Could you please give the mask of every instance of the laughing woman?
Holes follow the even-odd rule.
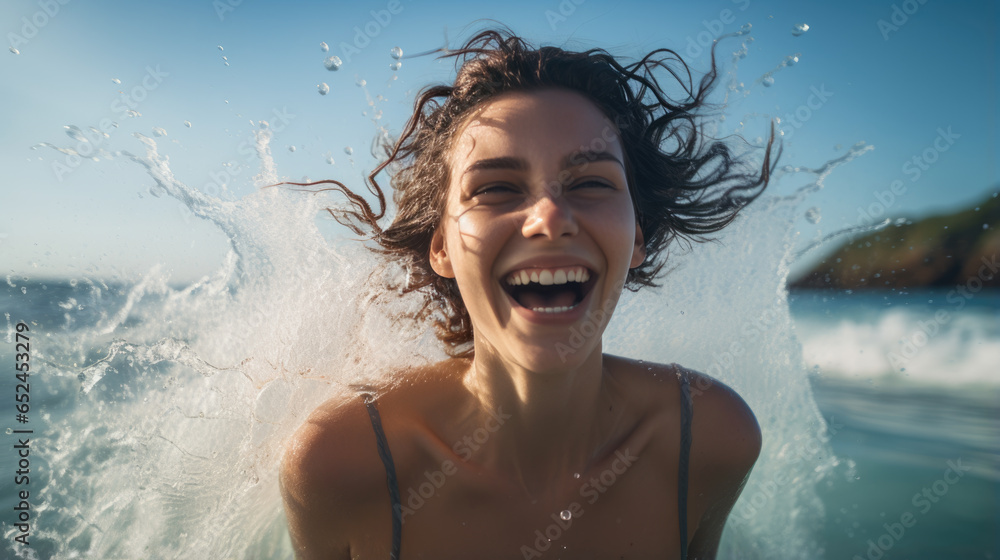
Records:
[[[697,240],[724,227],[764,189],[773,166],[769,141],[760,171],[750,175],[725,145],[701,136],[700,112],[716,77],[716,66],[696,85],[676,53],[661,49],[626,67],[604,51],[573,52],[551,47],[533,48],[507,30],[489,30],[449,54],[462,63],[453,85],[428,88],[417,98],[414,114],[386,160],[370,177],[381,206],[377,213],[341,184],[356,208],[339,219],[371,236],[389,258],[400,259],[409,272],[408,291],[425,300],[422,317],[438,317],[438,337],[452,359],[401,373],[403,382],[336,398],[319,407],[288,443],[282,463],[281,483],[292,542],[300,559],[398,558],[714,558],[727,518],[759,453],[762,436],[752,411],[735,392],[718,381],[675,364],[656,365],[604,354],[601,337],[623,289],[653,286],[662,269],[668,244],[678,238]],[[380,226],[386,200],[373,177],[392,161],[400,167],[392,182],[398,215],[387,229]],[[666,70],[686,93],[680,101],[666,95],[654,74]]]

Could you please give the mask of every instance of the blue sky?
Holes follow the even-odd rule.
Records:
[[[481,18],[498,19],[532,42],[581,49],[600,47],[633,60],[658,47],[674,48],[698,70],[707,69],[707,38],[753,24],[747,57],[732,64],[741,39],[727,39],[720,48],[722,62],[746,88],[733,93],[719,134],[737,132],[752,140],[765,134],[768,120],[778,116],[785,131],[783,164],[816,168],[862,140],[876,149],[836,171],[804,207],[819,207],[823,219],[816,225],[800,219],[802,244],[821,234],[868,222],[858,211],[885,200],[894,180],[906,187],[885,212],[887,216],[918,216],[960,208],[992,193],[1000,181],[997,166],[997,8],[995,3],[885,0],[818,3],[747,0],[684,3],[587,0],[423,3],[412,0],[278,3],[242,0],[156,2],[36,0],[0,4],[0,27],[8,44],[0,54],[0,102],[4,115],[0,136],[0,198],[5,212],[0,227],[0,272],[28,277],[132,275],[160,262],[180,282],[215,270],[226,249],[225,238],[211,226],[186,216],[176,201],[150,195],[151,180],[135,164],[121,159],[78,162],[51,148],[31,149],[42,141],[64,149],[80,145],[64,127],[76,126],[102,149],[143,151],[131,132],[167,131],[157,140],[179,180],[204,189],[228,173],[227,197],[251,192],[255,161],[244,154],[258,120],[287,121],[271,142],[279,175],[292,180],[334,178],[360,186],[362,176],[377,163],[367,153],[376,128],[368,98],[383,112],[377,124],[399,133],[421,86],[450,80],[453,63],[428,57],[408,59],[393,73],[390,49],[399,45],[406,55],[442,47],[446,28],[452,48],[487,24]],[[759,80],[793,54],[800,61],[773,74],[774,84],[766,88]],[[777,194],[791,192],[801,181],[789,175],[771,188]],[[344,65],[334,73],[322,65],[326,55],[341,55]],[[810,29],[797,37],[791,31],[802,22]],[[320,96],[316,84],[327,82],[331,93]],[[89,133],[89,127],[107,130],[107,139]]]

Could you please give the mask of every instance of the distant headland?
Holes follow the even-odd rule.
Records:
[[[896,226],[890,226],[847,241],[812,269],[789,283],[789,289],[849,289],[853,290],[876,289],[896,290],[955,287],[978,278],[984,288],[1000,289],[1000,197],[995,193],[969,208],[949,214],[933,216]]]

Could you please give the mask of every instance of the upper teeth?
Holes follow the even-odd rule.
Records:
[[[542,285],[564,284],[568,282],[585,282],[589,280],[589,271],[583,267],[566,267],[564,268],[542,269],[534,269],[530,271],[525,270],[515,271],[507,276],[506,281],[509,285],[525,285],[531,283],[536,283]]]

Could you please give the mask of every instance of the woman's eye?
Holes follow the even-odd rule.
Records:
[[[475,192],[475,196],[478,196],[490,194],[503,194],[510,193],[514,192],[514,189],[507,185],[498,184],[494,185],[490,185],[482,188]]]
[[[582,188],[595,188],[614,189],[614,186],[603,181],[589,180],[578,183],[572,187],[573,189]]]

